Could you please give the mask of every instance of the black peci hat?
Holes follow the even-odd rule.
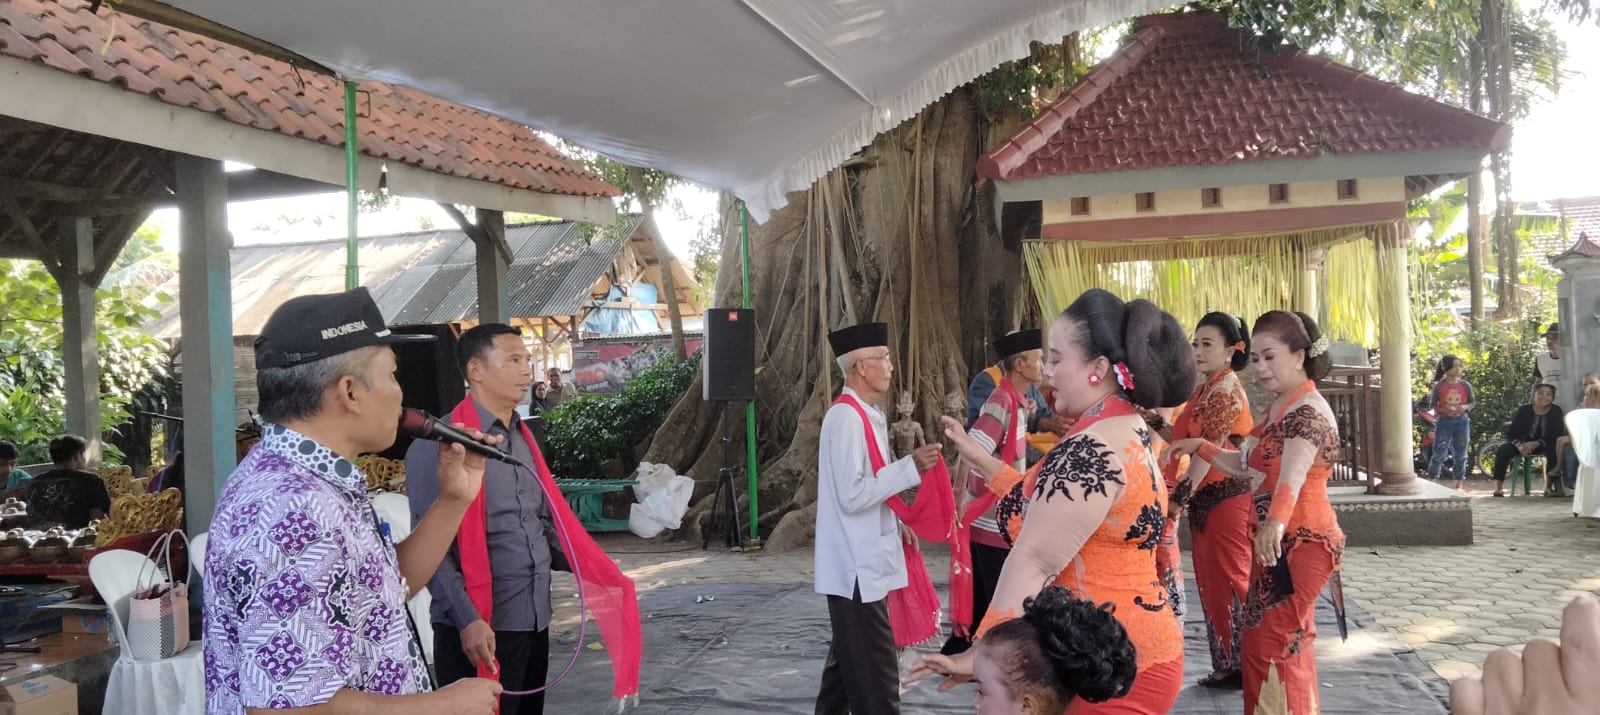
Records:
[[[859,349],[870,347],[888,347],[888,326],[884,323],[863,323],[833,331],[827,337],[836,357],[841,356]]]
[[[364,286],[343,293],[300,296],[290,299],[278,307],[268,319],[254,343],[257,369],[291,367],[331,357],[362,348],[378,345],[431,340],[433,336],[393,334],[385,324],[381,312]]]
[[[1038,329],[1031,329],[1014,332],[1006,335],[999,339],[995,344],[998,357],[1003,360],[1026,351],[1043,348],[1042,331]]]

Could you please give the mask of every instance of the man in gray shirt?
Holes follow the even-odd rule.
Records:
[[[435,664],[441,686],[479,674],[480,668],[498,676],[506,691],[523,691],[544,685],[548,668],[552,569],[569,570],[544,497],[536,477],[519,467],[491,461],[485,464],[483,518],[492,588],[492,611],[486,618],[468,594],[467,576],[485,576],[463,572],[460,541],[453,544],[428,586],[433,599],[431,618],[434,626]],[[457,343],[457,362],[468,384],[468,400],[483,433],[498,436],[516,458],[532,465],[532,450],[516,411],[533,381],[532,357],[515,327],[488,322],[464,332]],[[438,494],[437,443],[418,439],[406,454],[407,485],[413,514],[423,514]],[[501,711],[504,715],[536,715],[543,712],[543,693],[529,696],[502,696]]]

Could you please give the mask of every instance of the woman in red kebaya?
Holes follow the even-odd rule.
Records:
[[[1187,505],[1191,535],[1192,560],[1209,642],[1213,670],[1199,684],[1212,687],[1239,687],[1241,634],[1233,619],[1248,593],[1251,548],[1250,533],[1255,513],[1245,485],[1217,469],[1183,471],[1183,459],[1170,459],[1163,466],[1171,494],[1167,529],[1175,533],[1179,514]],[[1197,438],[1219,447],[1236,448],[1253,429],[1248,399],[1236,371],[1247,366],[1249,357],[1249,333],[1238,317],[1215,311],[1204,316],[1197,325],[1192,344],[1195,366],[1203,379],[1177,420],[1162,436],[1169,442]],[[1169,558],[1178,570],[1182,562]]]
[[[1190,394],[1195,378],[1183,328],[1171,316],[1146,300],[1124,301],[1101,289],[1085,292],[1054,321],[1049,333],[1045,377],[1055,388],[1056,413],[1076,419],[1068,435],[1024,476],[968,436],[959,422],[946,418],[946,436],[1000,499],[996,512],[1002,535],[1013,545],[974,646],[983,649],[983,637],[992,629],[1024,615],[1026,601],[1048,586],[1063,586],[1075,596],[1098,604],[1110,603],[1136,651],[1137,673],[1128,692],[1097,703],[1081,697],[1068,705],[1068,715],[1097,713],[1163,714],[1172,710],[1182,686],[1183,637],[1163,586],[1157,578],[1156,555],[1167,512],[1167,492],[1152,449],[1152,434],[1138,410],[1173,407]],[[956,656],[925,655],[906,676],[912,680],[935,673],[948,676],[942,690],[973,677],[973,657],[970,651]]]
[[[1315,606],[1321,592],[1338,569],[1345,541],[1328,498],[1327,483],[1339,445],[1334,413],[1315,385],[1329,371],[1328,342],[1309,315],[1275,310],[1256,320],[1250,354],[1262,386],[1276,396],[1239,451],[1227,450],[1197,437],[1178,441],[1171,448],[1175,455],[1194,454],[1195,469],[1220,469],[1253,494],[1258,525],[1254,530],[1252,580],[1237,622],[1243,624],[1242,661],[1245,713],[1252,715],[1314,715],[1320,708],[1315,659]]]

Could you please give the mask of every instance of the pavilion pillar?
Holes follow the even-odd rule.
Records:
[[[186,476],[186,518],[189,534],[208,530],[219,492],[236,465],[235,374],[232,321],[230,248],[232,239],[227,232],[227,181],[221,161],[180,154],[176,158],[180,221],[180,283],[183,417]]]
[[[507,245],[505,239],[505,225],[503,212],[495,210],[477,209],[475,225],[482,231],[475,239],[476,253],[476,279],[478,295],[478,317],[480,324],[489,322],[508,323],[510,318],[506,282],[509,259],[502,247]]]
[[[1410,238],[1410,224],[1402,218],[1374,238],[1378,284],[1380,374],[1382,382],[1379,421],[1382,480],[1376,491],[1386,495],[1408,495],[1420,492],[1421,484],[1416,475],[1413,461],[1411,385],[1411,325],[1407,246]]]
[[[1321,249],[1312,249],[1303,254],[1299,271],[1297,291],[1299,302],[1297,310],[1310,316],[1320,324],[1325,321],[1320,313],[1320,289],[1319,272],[1325,262],[1326,252]]]
[[[100,377],[96,322],[96,291],[93,224],[90,218],[75,217],[62,220],[60,271],[56,277],[62,296],[66,399],[66,432],[84,437],[88,442],[88,459],[91,464],[101,460],[103,427],[100,414]]]

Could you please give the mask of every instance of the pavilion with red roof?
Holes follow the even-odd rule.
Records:
[[[218,487],[235,466],[234,372],[227,202],[342,191],[346,172],[343,84],[323,71],[118,12],[111,3],[97,15],[87,3],[46,0],[0,1],[0,96],[12,100],[0,104],[0,257],[39,259],[62,287],[67,358],[67,428],[92,439],[99,436],[99,363],[95,347],[95,290],[127,240],[153,209],[176,206],[181,210],[181,288],[185,454],[190,473],[186,506],[193,534],[205,529]],[[505,275],[511,252],[505,241],[503,211],[605,223],[614,221],[616,189],[568,160],[526,126],[404,87],[364,81],[358,83],[358,186],[437,201],[449,209],[476,244],[480,319],[506,319]],[[224,171],[224,160],[250,165],[250,171]],[[475,222],[454,208],[458,203],[477,209]]]
[[[1291,306],[1322,318],[1335,336],[1376,345],[1384,357],[1380,373],[1385,385],[1410,386],[1406,202],[1477,170],[1488,151],[1508,145],[1510,127],[1416,94],[1291,46],[1264,52],[1212,12],[1184,12],[1140,18],[1125,44],[1061,97],[978,162],[978,175],[995,184],[998,203],[1036,204],[1040,229],[1027,246],[1030,277],[1048,315],[1083,289],[1094,285],[1152,298],[1190,324],[1208,309],[1250,314]],[[1384,493],[1414,492],[1409,389],[1383,390],[1379,433],[1383,435],[1381,468]]]

